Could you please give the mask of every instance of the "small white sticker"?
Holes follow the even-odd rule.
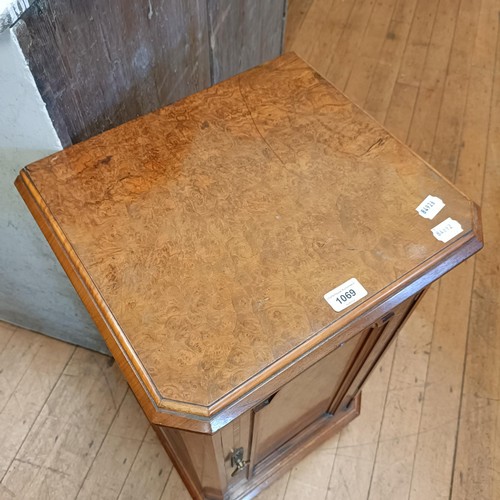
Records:
[[[415,210],[423,217],[432,220],[441,210],[446,204],[439,198],[434,196],[428,195],[423,201]]]
[[[452,239],[454,237],[459,234],[463,231],[462,227],[460,223],[450,218],[448,218],[442,222],[433,228],[432,227],[432,232],[435,238],[445,243]]]
[[[336,312],[340,312],[367,295],[367,291],[363,287],[356,278],[352,278],[324,295],[325,299]]]

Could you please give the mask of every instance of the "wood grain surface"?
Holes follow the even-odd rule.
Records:
[[[474,204],[295,55],[288,55],[27,167],[18,179],[30,192],[104,313],[114,318],[114,334],[158,408],[182,410],[192,414],[209,415],[233,402],[310,350],[389,297],[434,270],[427,282],[442,275],[441,265],[455,266],[483,245]],[[364,299],[338,314],[323,300],[323,294],[355,276],[369,292]],[[464,232],[446,244],[434,239],[430,229],[449,216],[461,223]],[[447,205],[432,222],[419,216],[415,210],[428,194],[440,197]]]

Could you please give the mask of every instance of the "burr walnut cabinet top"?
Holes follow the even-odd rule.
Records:
[[[107,339],[112,351],[121,353],[156,410],[207,418],[232,404],[343,329],[353,320],[406,287],[422,287],[481,247],[476,205],[296,56],[287,55],[26,167],[15,182],[72,279],[79,280],[81,297],[87,295],[112,334]],[[366,290],[368,295],[339,313],[324,300],[325,294],[354,276]],[[460,223],[463,231],[446,243],[437,240],[430,229],[449,217]],[[432,221],[421,216],[415,209],[428,195],[438,196],[446,205]]]

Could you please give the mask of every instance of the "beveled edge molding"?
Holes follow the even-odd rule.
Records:
[[[162,425],[201,432],[215,432],[263,398],[277,386],[283,385],[336,347],[359,329],[368,325],[390,309],[434,281],[482,248],[483,242],[479,207],[471,201],[472,230],[454,239],[435,254],[408,273],[357,306],[351,308],[338,319],[238,386],[221,398],[207,405],[184,402],[163,397],[153,382],[95,284],[31,179],[27,170],[23,169],[15,181],[15,185],[80,297],[96,324],[106,343],[151,422]]]
[[[23,169],[15,181],[15,185],[48,242],[97,326],[113,356],[119,361],[120,367],[127,375],[127,380],[133,389],[139,382],[143,393],[147,395],[153,410],[157,412],[160,408],[159,403],[162,399],[159,393],[109,308],[101,296],[96,286],[45,203],[43,199],[31,180],[27,171]],[[191,414],[196,412],[190,411],[193,405],[180,403],[174,406],[174,412]],[[203,411],[198,412],[203,415]]]

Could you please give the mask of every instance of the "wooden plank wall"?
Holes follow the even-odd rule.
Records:
[[[281,54],[284,25],[285,0],[87,0],[40,0],[26,11],[15,26],[15,32],[63,146],[78,142],[207,87],[219,81]]]
[[[283,1],[263,0],[208,0],[210,47],[212,55],[212,78],[214,83],[226,79],[235,74],[255,66],[257,61],[267,61],[277,56],[277,48],[282,46],[284,6]]]

